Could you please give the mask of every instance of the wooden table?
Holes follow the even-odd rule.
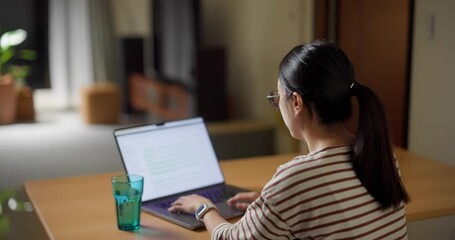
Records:
[[[142,229],[136,232],[117,231],[114,201],[112,195],[110,178],[119,173],[109,173],[96,175],[25,182],[25,189],[42,223],[51,239],[210,239],[205,230],[191,231],[160,219],[146,213],[142,213],[141,218]],[[412,202],[406,207],[407,219],[411,221],[450,215],[455,215],[455,168],[446,164],[416,156],[396,147],[395,151],[399,161],[404,182],[411,196]],[[259,157],[226,161],[222,161],[221,164],[227,183],[259,191],[275,172],[276,168],[297,154],[286,154],[282,155]]]

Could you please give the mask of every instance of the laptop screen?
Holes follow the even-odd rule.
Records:
[[[163,124],[141,126],[123,129],[115,130],[114,133],[121,156],[127,173],[140,175],[144,176],[144,185],[143,200],[145,201],[159,198],[183,192],[225,182],[205,125],[202,118],[189,119],[170,122]]]

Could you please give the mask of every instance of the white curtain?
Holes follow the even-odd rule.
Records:
[[[117,41],[114,37],[111,14],[111,0],[90,0],[89,3],[91,38],[93,60],[94,80],[101,83],[110,82],[118,82],[119,79],[115,77],[119,74],[115,74],[116,58]]]
[[[92,85],[96,82],[117,82],[115,66],[116,62],[116,42],[113,35],[110,12],[111,13],[110,0],[50,0],[49,35],[50,67],[51,89],[54,106],[61,109],[78,107],[80,102],[81,89]]]
[[[88,0],[50,0],[49,5],[50,9],[49,26],[49,35],[50,73],[52,97],[55,107],[60,108],[71,108],[79,105],[80,99],[80,91],[82,87],[91,85],[93,82],[93,71],[89,23]]]

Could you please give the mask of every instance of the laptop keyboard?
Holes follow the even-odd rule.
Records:
[[[198,192],[195,193],[197,194],[205,197],[211,200],[214,204],[225,201],[235,194],[235,192],[231,192],[224,188],[217,188],[215,189],[202,190]],[[171,205],[177,198],[173,199],[167,199],[161,202],[156,203],[155,205],[161,208],[169,208]]]

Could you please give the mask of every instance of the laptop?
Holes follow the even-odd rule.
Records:
[[[242,211],[227,205],[226,200],[239,192],[247,190],[225,184],[223,175],[213,147],[208,134],[206,126],[201,117],[155,124],[136,126],[114,130],[114,135],[125,170],[129,174],[136,174],[144,177],[144,187],[142,201],[142,210],[159,217],[189,229],[196,229],[204,226],[204,224],[196,220],[194,214],[176,213],[168,212],[169,205],[180,196],[196,193],[211,199],[217,207],[221,215],[226,219],[242,215]]]

